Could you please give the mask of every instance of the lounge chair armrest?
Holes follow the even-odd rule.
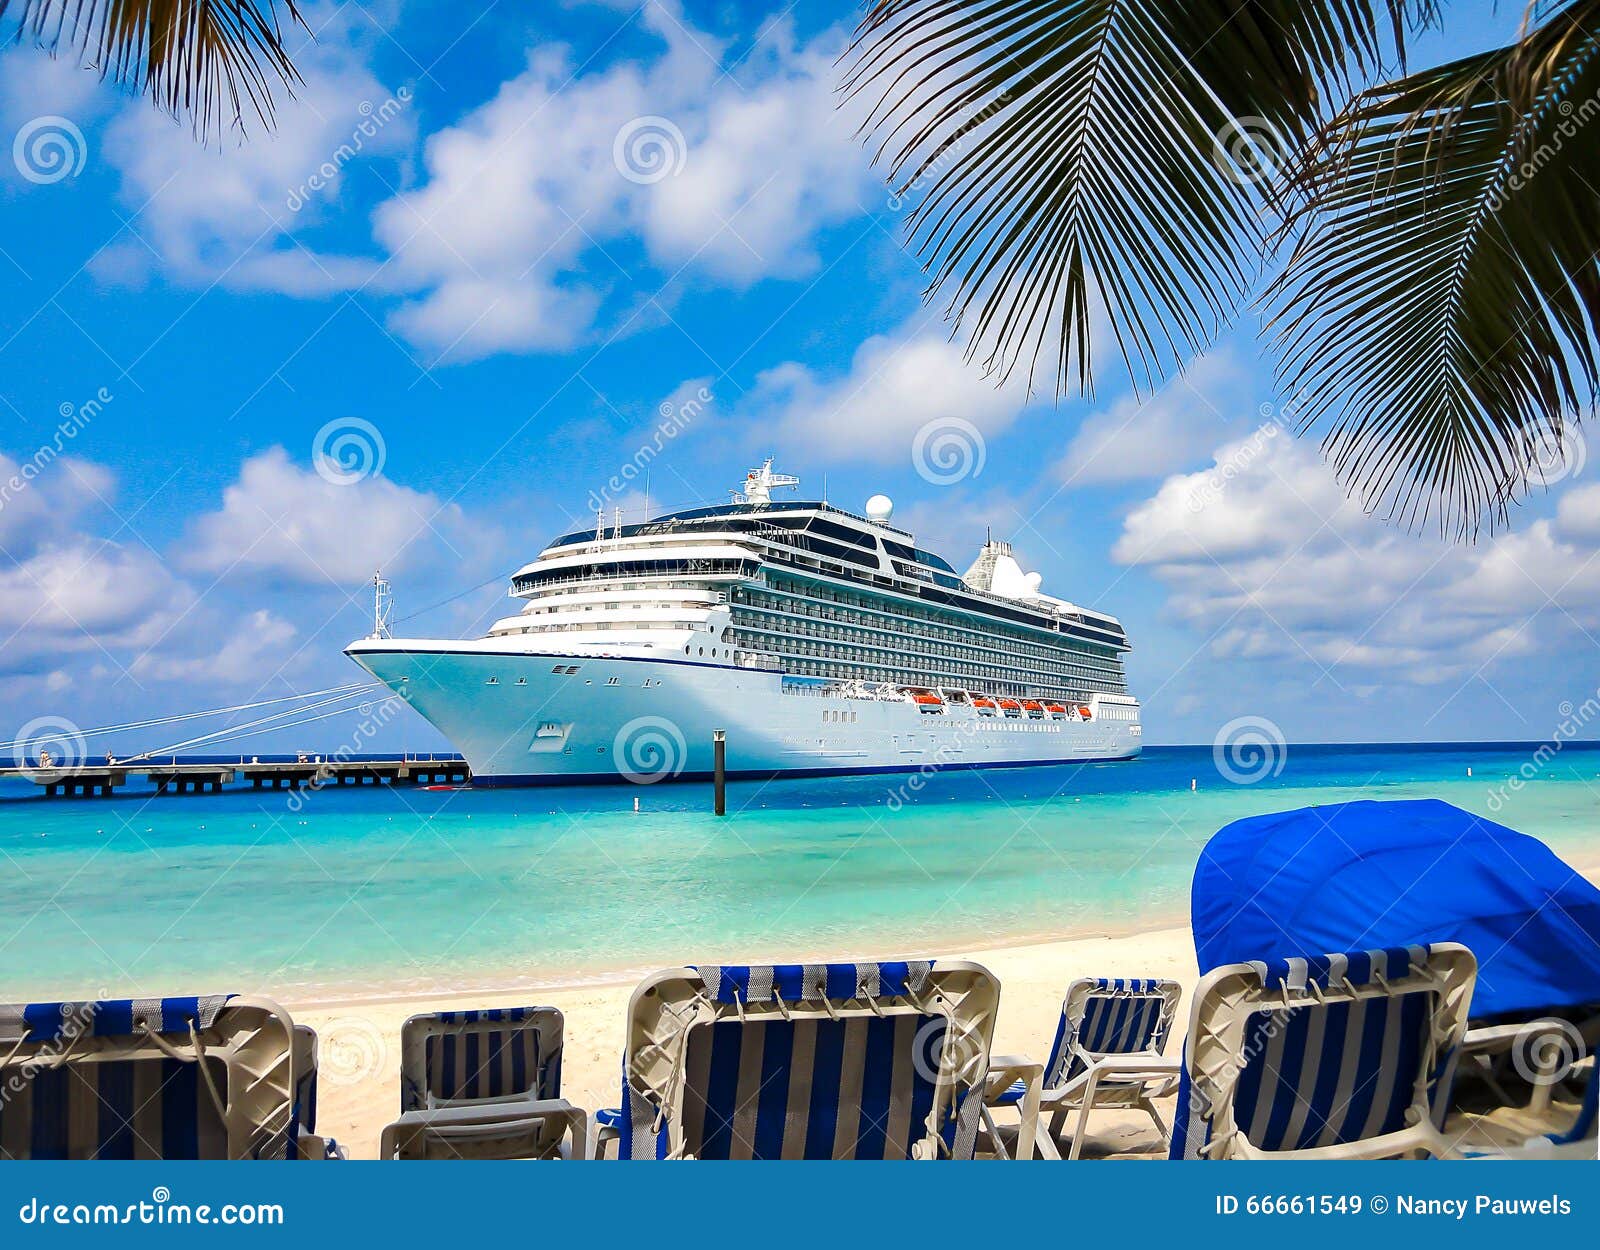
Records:
[[[501,1136],[520,1127],[531,1132],[540,1124],[555,1123],[561,1126],[569,1158],[583,1158],[586,1152],[587,1114],[564,1099],[527,1100],[517,1103],[500,1102],[475,1106],[462,1106],[406,1112],[383,1130],[379,1156],[386,1159],[395,1158],[403,1143],[427,1136],[441,1142],[457,1141],[462,1142]]]
[[[1018,1135],[1014,1159],[1030,1160],[1034,1155],[1044,1069],[1042,1064],[1018,1055],[990,1056],[983,1094],[986,1106],[1019,1081],[1025,1086],[1023,1097],[1018,1105],[1019,1119]]]
[[[1463,1051],[1467,1053],[1491,1053],[1512,1048],[1519,1038],[1525,1036],[1530,1032],[1538,1032],[1541,1021],[1530,1020],[1518,1022],[1483,1026],[1468,1029],[1463,1036],[1462,1043]],[[1544,1021],[1547,1028],[1560,1028],[1548,1021]]]
[[[1019,1079],[1027,1083],[1036,1080],[1042,1085],[1043,1065],[1024,1056],[1016,1055],[990,1056],[985,1085],[986,1098],[1003,1092]]]
[[[1132,1076],[1149,1075],[1155,1077],[1180,1075],[1183,1061],[1177,1056],[1169,1056],[1153,1052],[1136,1052],[1127,1054],[1101,1056],[1090,1064],[1091,1069],[1120,1076]]]
[[[1135,1082],[1159,1087],[1150,1096],[1161,1097],[1176,1090],[1182,1071],[1182,1058],[1151,1052],[1136,1052],[1127,1054],[1102,1056],[1091,1062],[1077,1080],[1092,1086],[1110,1082],[1126,1085]]]

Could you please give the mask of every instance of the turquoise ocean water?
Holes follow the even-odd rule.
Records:
[[[709,785],[494,791],[331,789],[300,795],[248,791],[200,797],[41,800],[23,783],[0,786],[0,999],[236,990],[295,996],[454,990],[569,981],[672,963],[831,954],[902,955],[1081,933],[1123,931],[1185,921],[1189,878],[1204,839],[1236,817],[1352,798],[1440,797],[1541,837],[1579,866],[1600,866],[1600,748],[1569,745],[1497,809],[1494,793],[1532,759],[1532,746],[1289,747],[1281,774],[1248,786],[1226,782],[1207,748],[1152,748],[1138,762],[937,775],[750,782],[730,785],[728,818],[713,817]]]

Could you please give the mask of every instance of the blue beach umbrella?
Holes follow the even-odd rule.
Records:
[[[1439,800],[1351,802],[1247,818],[1224,827],[1205,846],[1195,872],[1192,894],[1192,919],[1200,970],[1247,960],[1457,940],[1475,952],[1480,970],[1471,1013],[1482,1019],[1600,1002],[1600,891],[1538,840]]]

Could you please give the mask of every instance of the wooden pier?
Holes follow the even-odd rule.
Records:
[[[292,789],[374,785],[452,785],[470,783],[471,771],[463,760],[399,757],[369,760],[309,759],[305,760],[224,764],[169,759],[165,761],[119,761],[114,764],[0,768],[0,777],[23,777],[40,786],[46,797],[110,797],[133,776],[143,776],[160,796],[221,792],[246,781],[254,789]]]

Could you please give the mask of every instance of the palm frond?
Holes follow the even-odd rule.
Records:
[[[1268,190],[1277,164],[1347,93],[1347,74],[1377,67],[1402,50],[1405,28],[1432,15],[1433,0],[907,0],[875,0],[857,32],[844,90],[870,100],[866,125],[897,195],[912,197],[906,235],[930,275],[929,300],[948,292],[947,313],[972,354],[1001,378],[1049,359],[1057,392],[1091,389],[1090,319],[1105,316],[1136,385],[1148,385],[1205,345],[1232,316],[1258,277],[1269,223]]]
[[[48,50],[75,49],[85,63],[119,85],[148,94],[164,110],[191,118],[198,133],[207,134],[229,122],[243,125],[246,110],[265,126],[271,126],[276,90],[292,91],[300,79],[285,47],[275,0],[0,0],[0,19],[13,15],[19,23],[19,36],[30,35]],[[290,21],[304,25],[293,0],[282,0]]]
[[[1600,116],[1600,0],[1569,3],[1515,45],[1419,73],[1363,95],[1329,127],[1317,158],[1294,173],[1309,198],[1304,233],[1273,293],[1283,386],[1294,395],[1304,427],[1325,429],[1324,446],[1341,478],[1369,506],[1409,524],[1437,523],[1446,533],[1465,537],[1505,519],[1508,507],[1570,448],[1571,425],[1595,400],[1600,371],[1595,339],[1600,290],[1595,254],[1600,207],[1600,131]]]

